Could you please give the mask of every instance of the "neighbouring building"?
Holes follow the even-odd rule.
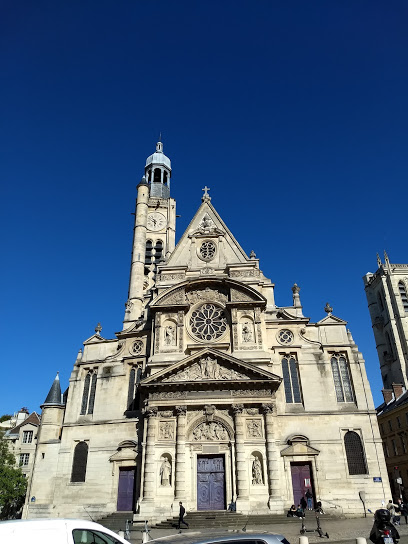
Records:
[[[387,468],[393,499],[396,500],[401,497],[408,501],[408,393],[401,385],[393,384],[391,389],[383,389],[384,403],[377,408],[378,422],[382,439]]]
[[[363,277],[379,360],[384,389],[383,388],[384,403],[377,408],[378,419],[385,455],[389,479],[394,499],[398,498],[402,494],[408,500],[408,455],[407,451],[408,427],[408,395],[407,391],[408,375],[407,371],[408,359],[408,264],[392,264],[385,252],[385,263],[377,256],[378,270],[374,273],[368,273]]]
[[[184,233],[175,246],[176,204],[170,193],[171,163],[159,141],[155,152],[146,161],[145,174],[138,186],[129,288],[122,330],[112,339],[103,338],[100,324],[78,354],[64,399],[56,379],[44,404],[34,472],[24,513],[24,517],[97,517],[117,511],[134,511],[134,519],[159,520],[177,512],[179,500],[190,510],[224,510],[234,501],[238,512],[282,513],[310,488],[314,497],[336,514],[357,515],[363,511],[358,492],[365,491],[367,505],[376,508],[390,493],[378,425],[363,358],[344,320],[334,315],[328,303],[321,320],[313,323],[303,312],[298,285],[293,285],[291,306],[276,306],[273,283],[263,272],[254,251],[247,255],[217,212],[205,186],[201,204]]]
[[[40,417],[35,411],[30,414],[23,408],[14,419],[17,423],[24,415],[25,419],[20,423],[5,432],[4,439],[8,442],[10,451],[15,455],[17,464],[21,469],[29,482],[30,480],[34,465],[34,461],[37,444],[37,435],[40,424]]]
[[[374,273],[367,273],[363,278],[378,355],[384,388],[391,388],[392,383],[402,384],[406,390],[408,385],[408,297],[408,264],[391,264],[386,253],[384,265],[377,254],[378,270]]]

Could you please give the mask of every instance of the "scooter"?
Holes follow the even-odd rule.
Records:
[[[391,521],[391,515],[389,511],[385,509],[380,509],[375,512],[374,517],[374,522],[373,527],[370,533],[370,539],[373,544],[398,544],[400,536],[397,530]]]
[[[306,517],[302,517],[302,524],[300,532],[300,534],[304,535],[306,533],[318,532],[319,537],[323,538],[324,537],[329,538],[329,534],[327,532],[325,533],[324,534],[320,524],[320,518],[319,514],[323,513],[323,511],[321,507],[321,503],[317,503],[317,507],[315,510],[315,515],[317,524],[317,528],[315,529],[307,529],[304,522],[305,518]],[[392,544],[390,543],[383,543],[386,544]]]

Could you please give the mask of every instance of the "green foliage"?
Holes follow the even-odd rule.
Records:
[[[0,417],[0,423],[7,421],[9,421],[12,417],[12,416],[8,414],[5,414]]]
[[[27,482],[20,468],[16,466],[15,456],[10,452],[7,441],[0,434],[0,519],[13,519],[18,515],[24,503],[25,496],[26,492]]]

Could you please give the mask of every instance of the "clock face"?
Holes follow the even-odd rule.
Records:
[[[159,231],[163,229],[166,225],[166,220],[163,214],[162,214],[158,212],[153,212],[148,215],[147,222],[147,226],[149,230],[154,231]]]

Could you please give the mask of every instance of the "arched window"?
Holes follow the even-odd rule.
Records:
[[[167,185],[168,183],[168,174],[165,170],[164,172],[164,176],[163,179],[164,185]]]
[[[339,402],[353,402],[354,398],[350,375],[347,361],[345,355],[340,353],[334,353],[331,358],[331,363],[334,382],[337,400]]]
[[[163,261],[163,243],[161,240],[157,240],[154,248],[155,250],[155,263],[157,263],[157,264]]]
[[[74,452],[72,471],[71,478],[71,482],[85,482],[88,452],[88,446],[86,442],[79,442],[76,446]]]
[[[128,399],[127,404],[127,411],[133,411],[138,408],[139,400],[138,383],[139,385],[141,374],[141,368],[135,366],[131,368],[129,375]]]
[[[161,170],[158,168],[157,167],[154,171],[154,183],[161,183]]]
[[[352,431],[347,431],[344,437],[344,443],[346,452],[349,474],[351,475],[368,474],[362,443],[360,436],[356,432]]]
[[[88,372],[85,378],[83,394],[80,414],[82,415],[89,414],[93,414],[95,400],[97,379],[97,369]]]
[[[149,266],[152,262],[152,255],[153,245],[151,240],[147,240],[146,243],[145,261],[145,265]]]
[[[282,371],[283,375],[286,400],[287,403],[302,403],[301,392],[299,384],[299,378],[297,365],[297,361],[293,355],[285,355],[282,359]]]
[[[405,312],[408,313],[408,300],[407,293],[405,285],[401,280],[398,285],[402,303]]]

